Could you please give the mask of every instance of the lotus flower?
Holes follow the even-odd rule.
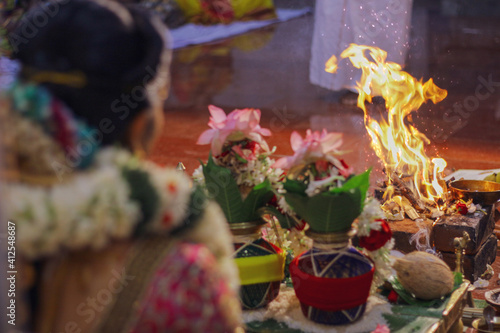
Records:
[[[214,156],[219,156],[222,152],[222,148],[227,141],[240,141],[244,139],[248,139],[254,141],[259,144],[262,149],[269,151],[268,145],[262,137],[272,135],[269,129],[263,128],[259,126],[261,114],[260,110],[248,108],[239,110],[237,109],[226,115],[224,111],[216,106],[210,105],[209,109],[211,116],[208,124],[210,128],[202,133],[198,139],[197,144],[203,145],[206,144],[211,144],[211,151]]]
[[[303,139],[300,134],[295,131],[291,134],[291,146],[294,152],[293,156],[284,157],[278,160],[273,166],[274,167],[284,169],[289,169],[294,166],[302,164],[307,164],[322,160],[330,162],[339,169],[340,173],[345,176],[349,175],[352,172],[338,159],[334,156],[340,153],[339,149],[342,144],[342,133],[328,133],[324,128],[322,132],[316,131],[312,132],[309,128],[306,133],[306,137]]]

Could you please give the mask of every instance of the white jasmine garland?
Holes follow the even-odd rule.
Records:
[[[395,243],[392,237],[385,245],[378,249],[374,251],[370,251],[363,249],[364,254],[371,258],[374,263],[375,267],[375,272],[371,287],[371,294],[375,294],[378,287],[384,283],[392,274],[392,265],[390,259],[390,252],[393,248]]]
[[[321,192],[326,188],[330,188],[332,183],[338,181],[345,181],[345,177],[338,175],[337,169],[331,168],[330,171],[331,176],[328,177],[320,180],[314,180],[314,176],[310,174],[310,178],[308,186],[305,192],[309,197],[311,197]]]
[[[8,219],[16,223],[17,247],[21,254],[31,259],[56,253],[63,248],[74,250],[86,247],[96,249],[104,247],[113,239],[129,238],[141,217],[139,204],[131,200],[129,184],[122,176],[122,168],[131,163],[150,174],[151,183],[157,190],[160,200],[160,204],[153,221],[150,221],[151,228],[156,231],[169,230],[179,225],[186,216],[191,192],[189,178],[174,170],[162,168],[149,163],[140,163],[128,152],[115,148],[107,148],[97,153],[95,166],[90,171],[75,173],[74,177],[65,182],[46,187],[14,183],[4,184],[2,196],[2,208]],[[167,214],[170,220],[168,224],[162,223]]]
[[[176,170],[172,169],[162,168],[152,163],[146,165],[150,175],[152,185],[156,188],[160,198],[162,210],[158,211],[153,221],[149,226],[149,230],[153,230],[161,232],[162,229],[168,228],[170,222],[174,225],[180,221],[186,216],[191,194],[191,185],[187,176]]]
[[[195,184],[202,185],[204,184],[204,179],[203,168],[201,164],[199,167],[195,169],[192,175],[192,178]]]
[[[357,227],[357,232],[358,236],[369,236],[371,230],[380,230],[381,226],[381,222],[376,220],[385,219],[385,215],[383,211],[380,206],[380,203],[374,198],[368,198],[365,202],[364,208],[362,212],[358,218]]]
[[[296,215],[294,211],[288,204],[283,196],[280,196],[277,202],[278,206],[283,212],[285,214],[293,216],[297,216]],[[283,192],[278,192],[281,193]]]
[[[230,170],[238,186],[243,185],[253,188],[253,187],[262,183],[267,179],[270,181],[272,187],[278,192],[283,188],[283,186],[280,181],[283,174],[283,170],[279,168],[274,168],[270,167],[276,162],[267,155],[270,153],[265,153],[258,156],[258,158],[254,160],[250,160],[245,163],[238,161],[233,155],[229,154],[221,158],[214,158],[214,161],[217,165],[222,166]],[[202,166],[200,166],[192,173],[192,178],[195,183],[203,186],[205,183]],[[273,148],[272,153],[275,148]]]
[[[374,262],[375,268],[375,273],[371,289],[371,294],[375,293],[377,289],[384,281],[388,279],[391,274],[390,250],[394,247],[394,240],[392,237],[384,246],[374,251],[369,251],[363,248],[363,253],[369,257]],[[368,236],[372,230],[380,231],[382,222],[381,222],[385,217],[384,213],[380,206],[380,203],[374,198],[367,198],[365,202],[364,208],[357,221],[357,233],[359,237]]]

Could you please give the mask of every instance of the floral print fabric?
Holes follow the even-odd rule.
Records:
[[[235,296],[221,276],[217,269],[215,258],[204,245],[185,243],[181,243],[172,249],[159,266],[154,275],[140,307],[138,317],[131,332],[138,333],[183,332],[233,332],[239,322],[240,306]]]

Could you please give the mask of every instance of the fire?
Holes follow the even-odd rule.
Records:
[[[379,48],[361,45],[352,44],[342,52],[341,58],[349,58],[354,67],[362,69],[361,81],[356,83],[359,94],[357,105],[364,111],[364,118],[365,126],[371,138],[371,146],[384,164],[390,185],[386,194],[390,200],[393,192],[392,186],[396,178],[411,176],[414,180],[411,189],[418,198],[428,205],[435,206],[438,199],[442,197],[445,190],[445,185],[441,178],[442,172],[446,166],[445,160],[438,158],[431,159],[426,155],[424,146],[430,143],[429,139],[411,124],[411,113],[416,110],[429,99],[434,103],[441,102],[447,95],[447,91],[436,86],[431,79],[424,83],[402,70],[401,66],[397,63],[386,61],[387,53]],[[369,115],[365,105],[365,101],[371,102],[373,96],[382,96],[385,100],[387,116],[378,121]],[[369,53],[371,60],[365,56],[365,50]],[[327,66],[337,65],[331,63]]]
[[[334,55],[332,55],[327,61],[325,64],[325,71],[329,73],[336,73],[338,67],[337,64],[337,57]]]

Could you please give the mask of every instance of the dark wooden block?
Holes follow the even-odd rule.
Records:
[[[485,241],[476,254],[472,255],[465,255],[463,262],[464,274],[465,278],[473,282],[476,280],[485,272],[487,264],[491,264],[495,261],[497,249],[497,237],[494,235],[490,235]],[[455,253],[441,252],[443,256],[443,260],[447,263],[451,270],[454,270],[456,265],[455,264],[456,257]]]
[[[454,252],[455,250],[453,243],[454,237],[462,237],[464,231],[468,233],[470,237],[470,241],[465,250],[468,255],[476,254],[479,250],[482,244],[491,234],[495,228],[494,214],[492,214],[492,206],[487,206],[483,208],[487,214],[485,215],[475,216],[471,214],[463,215],[459,214],[455,214],[451,216],[443,216],[436,221],[432,229],[431,240],[433,245],[438,251],[445,252]]]
[[[410,243],[411,237],[420,230],[419,224],[417,222],[407,218],[401,221],[388,221],[390,227],[393,233],[393,237],[395,241],[395,249],[400,251],[404,253],[409,253],[417,250],[416,246],[416,242]],[[425,227],[430,235],[433,221],[429,220],[425,220],[425,221],[419,223],[424,229]],[[425,240],[422,236],[419,241],[423,245],[425,244]]]

